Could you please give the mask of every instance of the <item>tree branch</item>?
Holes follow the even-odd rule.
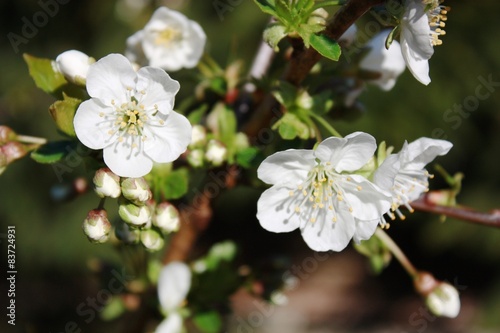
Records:
[[[411,207],[416,210],[436,214],[441,214],[450,217],[463,220],[472,223],[493,227],[500,228],[500,209],[494,209],[488,213],[480,212],[468,207],[457,207],[436,205],[428,199],[429,194],[425,194],[423,197],[410,203]]]

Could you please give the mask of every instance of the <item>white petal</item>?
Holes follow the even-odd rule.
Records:
[[[144,151],[154,162],[163,163],[171,162],[177,159],[181,154],[185,152],[191,140],[191,135],[192,129],[190,124],[186,117],[172,110],[167,116],[164,116],[165,122],[163,126],[156,126],[152,125],[148,126],[148,130],[151,134],[145,134],[148,138],[144,143]],[[163,116],[157,113],[157,117]]]
[[[180,86],[179,82],[170,78],[170,76],[161,69],[152,67],[142,67],[137,73],[138,77],[137,88],[136,86],[137,91],[144,91],[145,95],[141,98],[139,102],[147,107],[151,107],[157,104],[158,111],[164,114],[168,114],[173,109],[175,96],[179,90]]]
[[[374,137],[366,133],[360,132],[355,132],[343,138],[329,137],[319,144],[314,153],[322,162],[331,162],[333,167],[337,172],[350,171],[354,171],[359,169],[368,162],[368,161],[373,155],[376,149],[376,142]]]
[[[117,142],[104,148],[103,153],[103,158],[106,165],[117,175],[123,177],[135,177],[133,178],[141,177],[147,174],[151,171],[153,164],[152,160],[143,153],[137,153],[137,147],[131,150],[130,143],[124,142],[121,143]]]
[[[379,187],[372,183],[362,176],[358,175],[350,175],[351,181],[342,183],[342,187],[344,191],[345,201],[353,208],[352,215],[356,218],[362,220],[370,220],[377,219],[389,210],[392,202],[392,198],[389,192],[382,191]],[[360,190],[356,187],[360,185]]]
[[[409,144],[407,148],[408,150],[407,161],[409,163],[405,165],[405,168],[408,169],[416,170],[424,168],[428,163],[432,161],[438,156],[442,156],[448,153],[453,145],[450,141],[434,139],[424,137],[416,140]]]
[[[392,154],[388,156],[375,172],[373,178],[374,183],[381,188],[387,191],[391,189],[394,184],[394,180],[399,171],[401,165],[399,162],[399,154]]]
[[[429,66],[428,61],[433,54],[434,50],[430,38],[430,31],[429,21],[425,11],[425,6],[421,0],[407,0],[405,3],[406,10],[402,18],[401,35],[400,41],[402,53],[408,68],[417,80],[426,85],[430,83],[429,70]]]
[[[101,149],[114,142],[115,138],[110,136],[108,132],[112,127],[109,123],[104,121],[104,118],[99,116],[102,113],[106,114],[114,111],[113,109],[102,104],[96,99],[90,99],[81,103],[76,112],[73,122],[76,134],[79,140],[87,147],[93,149]]]
[[[161,306],[165,311],[169,312],[179,307],[186,297],[191,287],[191,272],[188,266],[181,262],[172,262],[163,267],[160,273],[158,281],[158,295]]]
[[[300,226],[300,216],[295,211],[295,206],[301,203],[294,201],[294,198],[290,197],[289,193],[292,189],[288,187],[276,185],[263,192],[257,203],[257,218],[263,228],[271,232],[279,233],[292,231],[296,229]]]
[[[127,88],[133,89],[135,87],[136,73],[133,69],[129,60],[122,55],[118,54],[110,54],[90,66],[87,76],[87,90],[90,96],[97,98],[108,105],[114,99],[118,103],[124,103],[130,100],[127,95]]]
[[[191,68],[195,67],[198,63],[203,53],[206,41],[206,36],[203,30],[199,24],[194,21],[190,21],[189,28],[184,38],[187,45],[186,49],[190,50],[186,56],[184,67],[187,68]]]
[[[429,74],[429,67],[428,60],[418,57],[412,50],[407,41],[402,36],[401,41],[401,50],[406,63],[407,67],[416,79],[424,85],[428,85],[431,81]]]
[[[312,150],[299,150],[291,149],[282,152],[278,152],[266,158],[260,165],[257,171],[258,178],[268,184],[299,184],[306,178],[308,173],[316,164]]]
[[[369,239],[372,237],[376,230],[380,220],[379,219],[375,219],[375,220],[364,221],[358,220],[355,221],[356,225],[356,229],[354,235],[353,234],[353,239],[356,243],[360,243],[360,241]]]
[[[182,331],[183,326],[183,322],[182,318],[180,314],[176,312],[171,312],[173,313],[169,314],[167,318],[161,322],[157,328],[156,327],[155,333],[181,333]]]
[[[331,219],[333,216],[328,209],[326,212],[328,212],[322,220],[318,220],[313,223],[309,222],[305,224],[301,229],[302,236],[309,247],[316,251],[327,251],[331,250],[336,251],[341,251],[348,245],[355,232],[355,222],[353,216],[347,211],[338,209],[337,212],[337,221],[333,222]]]

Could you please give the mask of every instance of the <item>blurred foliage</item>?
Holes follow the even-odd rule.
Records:
[[[392,91],[385,93],[371,86],[360,98],[367,110],[363,116],[351,122],[338,121],[335,128],[344,134],[359,130],[368,132],[399,150],[404,140],[411,141],[422,136],[432,136],[435,129],[439,129],[454,145],[452,152],[437,161],[452,174],[459,171],[465,174],[459,203],[482,210],[497,209],[500,202],[500,174],[497,169],[500,144],[500,94],[496,90],[456,126],[444,118],[447,111],[474,94],[482,78],[492,75],[495,82],[500,82],[500,51],[498,41],[500,2],[493,0],[475,2],[445,1],[452,9],[449,15],[443,45],[436,48],[430,63],[431,83],[428,87],[421,85],[406,71]],[[23,16],[30,20],[41,8],[36,0],[7,0],[0,3],[1,21],[0,62],[3,66],[0,78],[0,123],[9,125],[19,133],[61,140],[47,108],[55,101],[35,87],[22,56],[25,52],[42,58],[54,58],[66,49],[78,49],[98,59],[106,54],[124,51],[126,38],[144,25],[155,8],[162,4],[180,10],[201,24],[208,36],[208,51],[221,66],[241,57],[248,66],[260,41],[261,34],[268,18],[249,0],[225,12],[218,12],[211,1],[143,1],[149,4],[141,11],[126,8],[126,4],[134,1],[71,1],[58,7],[58,11],[16,54],[6,36],[10,32],[21,34]],[[93,281],[87,265],[94,257],[116,264],[119,259],[111,245],[99,246],[88,243],[81,230],[81,223],[89,210],[97,206],[98,198],[90,193],[69,202],[56,202],[50,194],[59,187],[68,185],[78,176],[84,175],[83,165],[76,166],[61,179],[51,166],[37,164],[26,158],[9,167],[0,178],[0,234],[9,225],[16,225],[18,277],[23,286],[18,293],[19,311],[33,324],[44,322],[43,331],[61,331],[67,320],[83,321],[75,312],[76,307],[94,290],[88,281]],[[389,232],[419,267],[435,272],[435,276],[452,278],[457,275],[468,287],[464,294],[478,296],[483,316],[477,319],[478,325],[493,327],[500,324],[498,315],[500,282],[499,251],[500,230],[482,227],[451,219],[441,224],[437,216],[415,213],[407,221],[394,223]],[[264,234],[253,215],[257,196],[252,192],[241,190],[239,195],[229,195],[232,204],[229,212],[215,212],[222,226],[214,226],[214,230],[225,229],[224,235],[250,246],[250,239]],[[276,251],[296,252],[295,236],[264,235],[258,251],[242,250],[253,262]],[[178,104],[192,93],[196,80],[189,74],[182,71],[171,75],[183,83],[177,99]],[[445,184],[437,176],[431,186],[437,188]],[[237,223],[246,223],[241,230]]]

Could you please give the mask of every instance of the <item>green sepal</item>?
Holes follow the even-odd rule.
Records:
[[[82,101],[76,98],[70,97],[63,93],[63,100],[59,100],[54,103],[49,107],[49,111],[56,124],[57,128],[63,133],[71,137],[77,137],[74,128],[73,121],[76,111],[78,107]]]
[[[252,165],[251,161],[252,162],[255,158],[257,155],[259,151],[259,149],[255,147],[249,147],[237,152],[236,157],[236,163],[244,168],[250,168]]]
[[[270,15],[274,16],[278,16],[278,15],[275,8],[275,1],[273,0],[254,0],[254,1],[261,10],[263,12]]]
[[[58,162],[70,153],[75,151],[76,147],[76,141],[64,140],[60,141],[50,142],[41,146],[30,154],[32,159],[39,163],[46,164],[50,164]]]
[[[378,237],[374,236],[369,239],[362,241],[358,244],[354,243],[354,248],[361,254],[367,257],[369,260],[372,271],[376,274],[380,274],[389,264],[392,258],[392,254],[382,241]]]

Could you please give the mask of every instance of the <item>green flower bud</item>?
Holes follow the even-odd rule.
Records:
[[[189,151],[187,156],[187,160],[190,165],[196,168],[197,167],[202,167],[204,162],[204,151],[201,149],[195,149],[190,151]]]
[[[15,140],[17,136],[15,132],[9,127],[7,126],[1,125],[0,128],[0,145],[4,145],[4,144],[9,142]]]
[[[156,213],[153,218],[153,224],[162,230],[163,232],[168,233],[178,231],[180,224],[180,219],[179,212],[175,206],[168,202],[161,202],[156,208]]]
[[[164,240],[162,235],[161,234],[161,233],[154,229],[149,229],[147,230],[142,230],[140,236],[141,242],[147,250],[152,251],[152,252],[157,251],[163,248],[164,244]]]
[[[103,209],[96,209],[90,211],[87,216],[83,223],[82,227],[85,234],[91,242],[98,243],[102,243],[106,242],[109,238],[109,234],[111,227],[111,225],[107,217],[107,212]]]
[[[240,151],[249,147],[250,145],[249,139],[247,135],[246,134],[242,132],[238,132],[235,137],[234,144],[236,151]]]
[[[220,166],[224,162],[227,157],[227,149],[224,144],[223,145],[220,141],[213,139],[208,142],[207,149],[205,156],[206,160],[210,162],[215,166]]]
[[[119,214],[122,219],[126,222],[132,226],[137,227],[142,227],[146,225],[151,222],[151,211],[149,207],[144,205],[138,206],[132,203],[124,203],[119,206]]]
[[[102,198],[106,197],[117,198],[121,195],[120,177],[115,174],[108,168],[102,168],[97,170],[93,179],[95,187],[94,189],[98,196]]]
[[[143,205],[152,198],[152,194],[148,184],[142,176],[141,178],[127,178],[123,179],[121,185],[122,193],[124,197],[132,202],[137,205]]]

